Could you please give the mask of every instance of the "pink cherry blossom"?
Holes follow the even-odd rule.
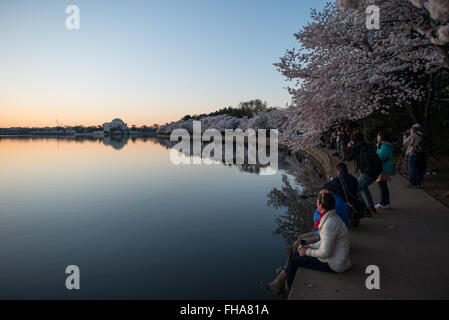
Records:
[[[284,56],[275,65],[291,84],[288,89],[292,97],[293,106],[289,110],[288,121],[282,124],[281,141],[294,149],[298,149],[318,143],[321,133],[343,120],[358,120],[368,116],[377,110],[387,114],[394,108],[414,109],[425,104],[429,96],[429,83],[435,74],[449,71],[448,29],[432,17],[442,17],[442,15],[429,15],[430,10],[445,10],[446,6],[437,1],[381,0],[374,2],[381,10],[381,30],[367,30],[365,10],[352,10],[357,7],[366,8],[372,1],[359,0],[356,6],[354,1],[340,1],[336,4],[329,3],[321,12],[311,10],[311,22],[294,35],[299,43],[298,48],[287,50]]]

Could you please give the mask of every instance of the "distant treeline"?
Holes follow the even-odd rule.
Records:
[[[94,126],[90,126],[76,125],[78,126],[50,127],[24,127],[4,128],[0,128],[0,134],[7,135],[37,135],[41,134],[54,135],[82,134],[86,134],[104,130],[103,125]],[[143,133],[155,133],[160,125],[155,124],[151,126],[145,126],[138,127],[134,125],[130,128],[130,132]]]
[[[253,100],[246,102],[241,102],[237,108],[232,107],[230,106],[208,114],[190,115],[186,115],[181,119],[185,121],[191,119],[197,120],[201,120],[202,118],[221,115],[226,115],[238,118],[249,117],[247,118],[252,118],[258,114],[262,112],[269,112],[277,109],[273,107],[268,107],[267,102],[263,102],[259,99],[255,99],[257,100]]]
[[[159,125],[157,124],[155,124],[151,126],[146,126],[146,125],[139,127],[134,126],[136,125],[132,125],[130,129],[131,132],[147,133],[151,133],[156,132],[159,127]]]
[[[0,134],[7,135],[23,135],[44,134],[66,134],[70,132],[66,128],[62,127],[15,127],[11,128],[0,128]]]

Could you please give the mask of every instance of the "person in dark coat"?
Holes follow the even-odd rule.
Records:
[[[332,179],[332,184],[336,187],[336,192],[342,199],[346,201],[346,197],[344,189],[341,181],[342,179],[346,187],[346,192],[350,193],[352,196],[357,197],[359,185],[358,187],[358,180],[354,176],[349,173],[347,165],[344,163],[339,163],[336,167],[338,177]]]
[[[376,181],[382,170],[382,164],[376,153],[375,149],[365,142],[361,134],[357,133],[351,135],[350,143],[348,144],[349,150],[345,161],[355,161],[357,165],[357,169],[360,173],[358,180],[358,184],[359,188],[358,193],[360,200],[363,200],[362,194],[364,195],[371,213],[377,213],[372,196],[369,189],[369,186]]]

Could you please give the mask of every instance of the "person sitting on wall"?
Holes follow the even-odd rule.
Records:
[[[352,196],[357,196],[358,191],[359,187],[358,186],[358,182],[357,178],[350,174],[347,165],[342,162],[336,165],[337,176],[331,181],[334,186],[335,184],[336,192],[342,199],[346,199],[346,193],[348,193]]]
[[[348,212],[347,204],[343,200],[338,193],[336,185],[332,182],[326,182],[320,189],[320,194],[326,194],[324,193],[330,194],[334,197],[335,203],[335,212],[342,220],[349,229],[350,225],[350,218]],[[314,223],[320,219],[319,213],[320,213],[317,207],[314,217]],[[317,230],[317,234],[319,237],[319,230]]]
[[[351,223],[347,205],[343,199],[339,195],[335,184],[331,182],[326,182],[323,186],[319,188],[320,194],[327,193],[332,194],[334,198],[335,202],[335,211],[349,229]],[[301,244],[304,245],[315,243],[320,240],[320,233],[318,229],[314,228],[312,232],[301,234],[298,239],[293,245],[289,252],[287,263],[288,263]],[[317,208],[314,215],[314,225],[320,218],[319,213],[320,213],[319,209]],[[280,270],[287,268],[285,267],[280,267],[277,271],[278,275],[280,272]]]
[[[311,245],[299,246],[296,252],[289,262],[286,270],[282,270],[275,280],[269,283],[262,282],[261,284],[268,290],[276,294],[280,294],[281,292],[288,293],[293,282],[298,268],[301,267],[325,272],[336,273],[343,273],[351,267],[351,263],[349,258],[350,248],[350,241],[348,228],[335,211],[335,200],[333,195],[329,193],[321,193],[317,200],[317,204],[320,219],[315,222],[315,227],[319,230],[321,240]]]
[[[339,163],[336,167],[337,173],[338,175],[331,181],[335,186],[337,190],[337,193],[347,205],[348,210],[348,214],[351,222],[351,226],[358,226],[360,223],[360,219],[367,215],[369,216],[370,212],[364,201],[360,200],[361,196],[359,193],[359,184],[357,178],[356,178],[348,172],[348,166],[344,163]]]

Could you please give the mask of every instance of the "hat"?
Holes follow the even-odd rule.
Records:
[[[419,130],[423,129],[422,128],[422,125],[420,124],[417,124],[413,125],[412,129]]]

